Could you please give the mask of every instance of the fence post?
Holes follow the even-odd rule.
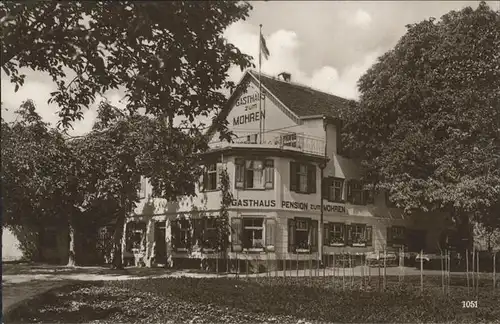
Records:
[[[447,290],[448,295],[449,293],[451,281],[451,259],[452,255],[450,250],[448,253],[448,275]]]
[[[333,270],[332,268],[333,274],[333,276],[332,277],[334,289],[335,289],[335,285],[336,269],[336,262],[335,251],[333,255],[333,261],[332,259],[333,265]]]
[[[351,271],[351,291],[354,285],[354,268],[352,260],[352,255],[350,251],[349,254],[349,264]]]
[[[219,253],[218,251],[215,253],[216,257],[216,274],[218,278],[219,275]]]
[[[236,264],[237,262],[236,266],[237,270],[236,268],[236,277],[239,278],[240,276],[240,260],[238,256],[238,252],[236,252]]]
[[[323,259],[324,255],[321,255],[321,263],[323,263],[323,277],[326,277],[326,268],[328,265],[329,258],[328,257],[328,253],[327,255],[326,262],[323,262]]]
[[[298,278],[299,276],[299,257],[297,253],[296,256],[296,266],[297,270],[296,268],[296,274]]]
[[[246,258],[246,278],[248,281],[249,277],[249,265],[248,252],[244,255],[246,256],[245,260]]]
[[[286,255],[283,260],[283,277],[286,278]]]
[[[476,298],[479,291],[480,274],[480,256],[479,250],[477,253],[477,259],[476,257],[477,263],[477,273],[476,290]]]
[[[386,247],[384,247],[384,265],[383,282],[383,289],[385,292],[386,288],[386,271],[387,267],[386,269],[387,263],[387,254]]]
[[[316,261],[317,265],[316,266],[316,277],[319,277],[319,271],[320,273],[319,264],[319,251],[315,254],[317,254]]]
[[[380,255],[380,251],[378,251],[377,268],[378,266],[378,290],[381,291],[381,268]]]
[[[230,263],[231,259],[230,254],[226,252],[226,274],[228,277],[230,273],[229,268],[230,270]]]
[[[363,255],[365,254],[361,254],[361,260],[360,262],[361,266],[360,270],[361,274],[361,278],[360,283],[361,290],[363,290],[365,278],[364,274],[364,270]]]
[[[343,252],[342,256],[342,260],[343,276],[342,283],[343,287],[343,291],[345,291],[345,255]]]
[[[421,250],[420,259],[420,287],[421,285],[420,289],[422,294],[423,292],[423,250]]]
[[[496,253],[498,252],[494,252],[493,257],[493,288],[495,291],[496,287]]]
[[[268,279],[270,276],[270,268],[269,264],[270,266],[269,259],[269,254],[266,250],[266,272]]]
[[[467,290],[468,294],[470,293],[469,282],[469,258],[468,249],[466,249],[466,276],[467,286]]]
[[[472,289],[474,293],[476,289],[475,283],[476,281],[475,274],[475,259],[476,255],[475,251],[475,247],[473,247],[472,260]]]
[[[440,254],[441,270],[441,274],[442,288],[442,292],[444,295],[444,288],[445,290],[444,283],[444,265],[443,267],[444,259],[443,252],[444,251],[440,250]]]
[[[312,278],[312,260],[310,256],[309,257],[309,261],[308,259],[309,267],[309,277]]]

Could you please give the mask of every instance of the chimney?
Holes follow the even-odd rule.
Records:
[[[278,77],[280,77],[286,82],[290,82],[291,80],[291,74],[287,72],[283,72],[279,74]]]

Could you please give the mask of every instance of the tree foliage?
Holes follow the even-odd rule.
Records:
[[[345,113],[346,126],[343,138],[352,156],[360,158],[367,171],[365,176],[367,180],[389,190],[391,200],[408,211],[419,210],[444,210],[460,213],[483,212],[500,201],[500,14],[481,2],[476,10],[469,7],[447,13],[438,20],[431,18],[409,26],[407,32],[393,49],[381,57],[359,80],[360,101]]]
[[[46,72],[50,75],[57,86],[57,90],[51,94],[50,100],[59,106],[60,121],[67,127],[72,121],[83,118],[83,109],[93,103],[97,94],[102,94],[111,89],[123,88],[127,99],[127,110],[134,112],[141,108],[156,116],[183,116],[191,123],[195,122],[195,117],[219,112],[225,101],[222,88],[234,88],[234,83],[227,80],[229,68],[233,65],[239,66],[242,70],[250,66],[250,57],[242,53],[222,36],[225,29],[234,22],[247,17],[252,7],[248,2],[230,1],[185,1],[145,2],[127,1],[113,2],[5,1],[0,3],[0,20],[2,27],[2,49],[1,66],[17,89],[22,86],[26,77],[19,69],[24,68]]]
[[[61,132],[53,128],[47,123],[43,122],[41,117],[36,113],[35,104],[30,100],[26,100],[16,112],[17,118],[14,122],[7,123],[2,118],[2,136],[1,140],[2,152],[2,201],[3,207],[2,222],[3,226],[14,228],[18,226],[31,230],[35,236],[42,234],[44,227],[67,221],[67,215],[77,213],[84,197],[78,189],[78,183],[76,161]],[[33,251],[23,251],[32,255]],[[27,246],[33,244],[22,242]]]
[[[180,196],[195,194],[195,184],[201,176],[200,153],[206,150],[208,144],[203,133],[195,128],[187,129],[171,128],[165,119],[131,113],[118,109],[105,102],[99,106],[97,119],[92,131],[85,136],[71,140],[70,145],[75,155],[80,157],[80,189],[85,195],[83,209],[106,209],[115,223],[115,266],[119,268],[121,259],[120,255],[122,232],[125,218],[135,207],[139,200],[140,178],[147,177],[153,188],[153,196],[170,200],[175,200]]]

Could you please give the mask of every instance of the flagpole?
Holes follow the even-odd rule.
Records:
[[[262,23],[258,26],[260,27],[259,36],[259,132],[260,144],[262,144],[263,129],[262,128],[263,123],[262,116],[262,110],[261,99],[262,95],[261,76],[261,71],[262,51]]]

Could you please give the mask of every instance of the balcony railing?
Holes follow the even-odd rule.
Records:
[[[228,147],[247,147],[276,148],[289,150],[322,156],[324,155],[324,140],[319,138],[298,133],[279,131],[268,131],[263,134],[261,144],[259,134],[244,132],[233,132],[237,137],[233,138],[233,142],[228,142],[214,141],[209,144],[212,149]]]

